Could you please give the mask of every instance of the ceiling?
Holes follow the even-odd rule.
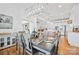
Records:
[[[41,10],[41,12],[40,10],[38,15],[36,12],[37,15],[47,20],[53,21],[54,20],[60,20],[58,19],[62,20],[61,19],[69,18],[71,13],[72,8],[76,5],[79,5],[78,3],[43,3],[45,4],[42,3],[34,5],[33,6],[28,8],[28,10],[31,10],[29,11],[26,10],[28,16],[28,13],[32,11],[32,9],[33,11],[35,7],[36,9],[39,8],[40,8],[43,6],[43,8]],[[33,13],[33,15],[34,15],[34,14]],[[40,6],[41,6],[41,7],[40,7]]]
[[[0,13],[2,13],[6,11],[7,12],[8,11],[9,12],[10,11],[11,14],[11,16],[13,12],[12,11],[15,11],[16,14],[17,14],[17,16],[18,16],[22,14],[23,16],[22,17],[25,16],[26,17],[26,15],[28,15],[29,12],[33,11],[35,9],[36,10],[35,12],[37,11],[36,9],[38,8],[41,8],[41,11],[37,13],[41,13],[37,15],[43,18],[52,21],[52,20],[56,20],[56,19],[63,19],[63,18],[66,18],[70,16],[70,13],[73,7],[74,7],[75,5],[79,5],[77,3],[0,3]],[[43,8],[40,7],[43,6]],[[32,14],[35,15],[35,14]],[[10,10],[8,11],[8,10]],[[9,14],[7,13],[7,14]],[[24,15],[23,14],[24,14]]]
[[[61,4],[57,3],[59,4],[55,3],[53,4],[48,4],[47,8],[44,10],[44,11],[52,16],[52,19],[60,19],[64,17],[68,17],[70,14],[70,12],[72,8],[75,4],[69,4],[65,3]]]

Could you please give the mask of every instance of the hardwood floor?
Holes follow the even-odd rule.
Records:
[[[63,55],[79,55],[79,47],[71,46],[68,42],[68,40],[66,36],[62,36],[59,41],[58,50],[58,54]]]
[[[23,55],[23,51],[21,48],[16,50],[16,46],[14,46],[1,50],[0,51],[0,55]],[[29,55],[25,52],[24,54],[27,55]]]

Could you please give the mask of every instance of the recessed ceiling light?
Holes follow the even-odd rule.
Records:
[[[22,24],[28,23],[28,21],[22,21]]]
[[[63,7],[61,6],[63,5],[58,5],[59,8]]]

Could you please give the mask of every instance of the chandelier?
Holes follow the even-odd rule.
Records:
[[[33,6],[26,9],[25,8],[26,13],[26,17],[28,17],[38,14],[44,10],[46,8],[47,4],[37,4]]]

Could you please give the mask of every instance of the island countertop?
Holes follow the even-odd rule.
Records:
[[[31,44],[33,44],[33,48],[34,48],[45,53],[46,54],[51,54],[51,51],[52,53],[55,46],[56,42],[57,44],[58,39],[56,38],[57,39],[52,39],[54,40],[50,43],[45,41],[39,41],[41,42],[37,44],[33,43]]]

